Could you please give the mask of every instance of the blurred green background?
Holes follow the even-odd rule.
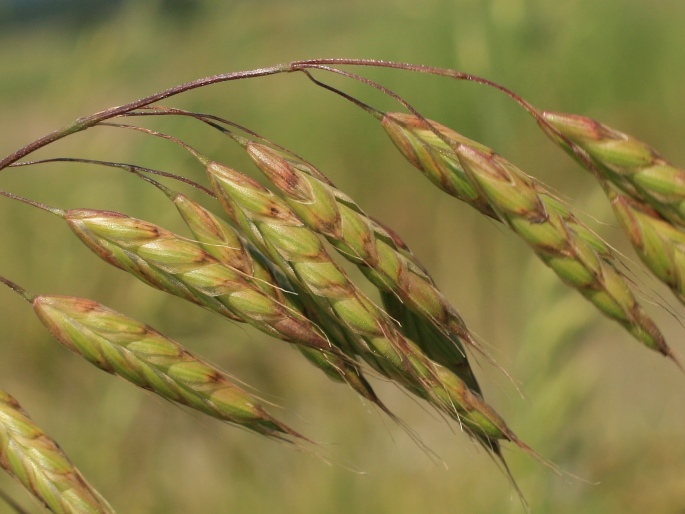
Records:
[[[322,444],[330,463],[171,405],[83,363],[48,337],[28,306],[9,290],[0,290],[0,387],[13,394],[46,431],[56,438],[88,478],[121,513],[517,513],[524,512],[504,474],[460,431],[392,385],[374,382],[382,397],[432,451],[427,453],[402,430],[343,387],[330,382],[287,345],[152,290],[104,264],[83,248],[58,218],[6,199],[0,199],[0,273],[34,291],[89,297],[145,321],[259,389],[262,395],[283,407],[272,412]],[[627,0],[550,2],[539,0],[216,1],[0,1],[0,153],[4,155],[79,117],[202,76],[315,57],[358,57],[406,61],[453,68],[479,74],[506,85],[539,107],[589,115],[650,142],[675,162],[685,163],[685,60],[685,2]],[[567,289],[514,236],[438,191],[399,156],[373,119],[343,100],[310,84],[302,75],[285,75],[212,86],[171,99],[164,104],[213,113],[246,125],[311,160],[368,211],[397,230],[421,258],[472,329],[486,341],[495,359],[513,376],[525,399],[501,372],[485,363],[476,370],[487,397],[524,441],[564,469],[585,479],[560,478],[509,444],[504,454],[535,513],[685,513],[685,392],[683,375],[670,362],[643,348],[616,324],[602,318],[576,293]],[[627,255],[648,308],[677,352],[684,354],[682,308],[637,265],[594,181],[544,138],[529,117],[500,94],[480,86],[396,71],[366,69],[362,72],[403,95],[428,116],[494,148],[574,204],[591,226]],[[115,209],[183,231],[176,214],[159,192],[122,172],[83,165],[52,165],[2,171],[0,188],[57,206]],[[42,150],[34,156],[78,156],[138,163],[203,180],[202,169],[175,146],[135,133],[97,127]],[[190,121],[145,120],[140,123],[173,133],[206,152],[256,175],[237,149],[220,136]],[[393,102],[354,82],[319,75],[382,109],[399,109]],[[0,485],[32,513],[42,510],[4,473]]]

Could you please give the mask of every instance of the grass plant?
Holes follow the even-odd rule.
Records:
[[[683,301],[685,278],[682,171],[641,141],[588,118],[542,111],[498,83],[458,71],[402,63],[348,59],[316,59],[209,77],[176,86],[136,101],[88,115],[19,149],[0,160],[0,172],[62,161],[118,168],[131,173],[160,190],[192,234],[185,237],[152,222],[115,211],[92,208],[59,209],[8,191],[0,191],[3,200],[14,200],[57,215],[96,256],[155,289],[179,297],[236,323],[243,323],[274,339],[288,342],[333,381],[346,384],[424,447],[419,433],[401,419],[377,392],[374,381],[395,384],[469,435],[497,461],[519,495],[524,509],[529,508],[502,451],[507,442],[557,472],[558,468],[528,445],[486,400],[473,364],[480,358],[495,364],[494,353],[471,329],[423,263],[390,224],[376,219],[308,160],[243,126],[219,116],[163,106],[157,102],[210,85],[289,73],[304,73],[314,84],[347,99],[374,116],[404,158],[444,192],[471,206],[479,215],[508,227],[565,283],[591,302],[604,316],[619,323],[643,345],[680,364],[657,323],[639,301],[642,292],[626,271],[622,256],[576,215],[571,205],[494,150],[428,118],[393,91],[364,76],[342,69],[347,66],[401,69],[406,74],[433,74],[497,89],[531,115],[545,134],[591,172],[609,199],[619,223],[644,263]],[[59,342],[94,365],[175,403],[301,449],[313,446],[308,438],[267,412],[267,403],[225,372],[147,325],[89,299],[71,296],[33,295],[5,277],[0,280],[31,303],[40,321]],[[10,395],[0,391],[0,465],[53,512],[114,512],[109,505],[94,491],[52,440],[36,427]],[[183,177],[138,165],[80,157],[32,159],[33,153],[95,126],[133,129],[143,133],[146,143],[161,137],[185,149],[205,171],[210,188],[200,185],[198,176]],[[191,118],[203,122],[197,133],[229,136],[263,174],[263,182],[169,133],[119,122],[158,116]],[[322,73],[370,86],[403,106],[406,112],[382,111],[317,78]],[[181,181],[205,195],[199,201],[164,184],[166,180]],[[354,265],[369,281],[357,284]]]

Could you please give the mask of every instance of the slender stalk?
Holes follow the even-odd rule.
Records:
[[[487,86],[495,89],[509,96],[523,107],[535,112],[535,108],[521,97],[509,89],[494,82],[488,79],[467,73],[455,70],[436,67],[399,62],[369,59],[324,58],[318,59],[296,61],[290,62],[290,68],[294,71],[304,68],[317,68],[323,65],[348,65],[383,68],[389,68],[435,75],[472,82]]]
[[[246,71],[240,71],[206,77],[175,86],[124,105],[110,108],[77,119],[73,123],[46,135],[12,153],[0,161],[0,171],[29,154],[47,145],[74,133],[82,131],[95,125],[102,121],[115,117],[128,111],[146,106],[163,99],[191,90],[213,84],[227,81],[272,75],[289,70],[289,65],[280,64],[275,66]]]
[[[25,510],[6,493],[0,489],[0,498],[12,508],[16,512],[20,514],[31,514]]]
[[[36,296],[12,281],[1,275],[0,276],[0,283],[2,283],[11,289],[18,294],[23,298],[30,303],[34,300]]]
[[[82,131],[106,120],[149,105],[160,100],[174,96],[187,91],[222,82],[273,75],[285,72],[303,71],[307,69],[318,69],[343,74],[347,73],[325,65],[348,65],[398,69],[447,77],[458,80],[473,82],[493,88],[507,95],[519,104],[540,123],[567,143],[582,162],[591,161],[586,153],[569,141],[542,117],[541,112],[514,92],[488,79],[456,70],[397,62],[366,59],[320,58],[319,59],[301,60],[269,67],[210,76],[175,86],[124,105],[109,108],[78,119],[71,124],[48,134],[23,147],[0,160],[0,171],[29,154],[71,134]],[[361,81],[378,88],[386,89],[360,76]],[[353,77],[352,73],[346,76]]]
[[[425,126],[446,143],[454,144],[447,140],[433,127],[431,121],[425,118],[410,104],[400,96],[387,88],[365,77],[327,66],[327,64],[370,66],[400,69],[404,70],[437,75],[454,79],[470,81],[493,88],[505,94],[512,99],[535,119],[543,129],[567,145],[569,151],[585,166],[592,172],[599,181],[601,186],[606,190],[602,173],[585,150],[576,144],[546,119],[543,112],[512,91],[507,88],[487,79],[455,70],[387,61],[347,59],[318,59],[307,61],[296,61],[290,64],[291,70],[304,72],[314,83],[341,96],[354,103],[379,119],[379,111],[333,87],[315,79],[305,70],[310,69],[317,69],[330,72],[344,76],[373,87],[396,100],[418,118]]]
[[[53,158],[14,163],[8,167],[17,167],[58,162],[70,162],[90,164],[124,169],[135,174],[145,173],[169,178],[184,183],[193,187],[212,197],[215,197],[214,193],[209,189],[185,177],[171,173],[140,166],[132,164],[81,158],[59,157]]]

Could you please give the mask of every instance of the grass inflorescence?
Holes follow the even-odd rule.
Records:
[[[410,64],[344,59],[320,59],[210,77],[178,86],[131,103],[83,117],[66,128],[44,136],[0,161],[0,169],[60,161],[114,167],[131,172],[164,193],[193,236],[185,237],[153,223],[118,212],[94,208],[58,209],[2,190],[1,195],[30,204],[60,217],[80,240],[101,259],[154,288],[179,297],[237,323],[244,323],[275,339],[288,342],[332,380],[344,384],[418,438],[377,395],[370,376],[395,383],[453,421],[499,460],[511,478],[501,447],[506,441],[549,464],[529,447],[486,400],[471,362],[480,356],[493,363],[494,359],[403,238],[389,225],[374,218],[310,161],[248,129],[219,116],[156,105],[157,101],[210,84],[301,71],[316,84],[345,98],[373,115],[403,157],[445,193],[471,206],[480,214],[511,229],[558,277],[647,347],[679,363],[659,327],[641,303],[619,255],[546,186],[486,146],[428,118],[389,89],[362,76],[339,69],[346,65],[394,68],[475,82],[501,91],[528,112],[547,135],[593,174],[608,198],[620,224],[643,262],[682,302],[685,297],[685,173],[643,142],[589,118],[540,110],[516,94],[489,80],[455,71]],[[0,279],[32,304],[38,319],[59,342],[94,365],[169,400],[269,438],[299,446],[310,441],[268,413],[264,402],[235,382],[230,375],[149,326],[90,299],[52,295],[33,295],[4,277]],[[0,398],[0,464],[54,512],[71,512],[59,506],[75,498],[96,512],[111,512],[50,439],[32,424],[13,398],[3,392]],[[210,188],[188,178],[132,164],[73,157],[17,162],[35,151],[76,132],[98,125],[131,129],[181,145],[204,169]],[[266,184],[168,134],[143,127],[110,122],[114,117],[187,116],[203,122],[202,129],[217,129],[249,157],[266,180]],[[366,104],[314,77],[313,72],[337,74],[369,85],[402,104],[406,112],[386,112]],[[206,194],[202,203],[160,182],[166,178],[183,181]],[[339,259],[355,264],[369,284],[356,284]],[[32,452],[52,452],[41,468],[27,464]]]

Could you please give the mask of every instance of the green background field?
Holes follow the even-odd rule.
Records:
[[[374,381],[380,395],[430,451],[347,389],[328,380],[287,345],[151,289],[104,264],[82,247],[58,218],[6,199],[0,199],[0,273],[33,291],[89,297],[147,322],[251,385],[280,407],[271,411],[321,444],[329,462],[171,405],[81,361],[50,338],[24,302],[8,290],[0,290],[0,387],[14,395],[46,431],[56,438],[88,478],[121,513],[523,513],[506,476],[460,430],[391,384]],[[544,1],[524,0],[231,1],[81,2],[71,11],[46,5],[19,10],[0,0],[0,154],[4,155],[78,117],[200,77],[313,57],[377,58],[449,67],[481,75],[507,86],[541,108],[586,114],[648,141],[676,163],[685,163],[685,60],[685,3],[675,0]],[[245,125],[311,160],[366,210],[398,231],[432,272],[438,284],[524,393],[523,399],[509,379],[486,361],[475,367],[486,396],[523,440],[562,468],[584,479],[558,477],[510,444],[504,452],[535,514],[684,513],[685,497],[685,378],[671,363],[644,348],[565,286],[510,233],[439,191],[402,159],[374,120],[356,107],[308,82],[300,73],[211,86],[171,99],[164,104],[220,115]],[[501,94],[477,85],[397,71],[359,70],[409,99],[423,114],[488,145],[557,191],[590,225],[623,253],[649,310],[677,352],[685,355],[682,307],[638,266],[593,178],[547,141],[530,117]],[[78,164],[11,169],[0,172],[0,188],[62,208],[89,207],[118,210],[183,232],[182,222],[162,194],[124,172]],[[203,170],[177,147],[141,134],[96,127],[38,152],[35,157],[76,156],[138,163],[204,181]],[[140,120],[141,124],[176,134],[216,158],[259,177],[237,147],[218,134],[188,120]],[[385,110],[400,110],[398,105],[359,83],[318,74],[354,95]],[[4,473],[0,486],[34,513],[41,509]]]

